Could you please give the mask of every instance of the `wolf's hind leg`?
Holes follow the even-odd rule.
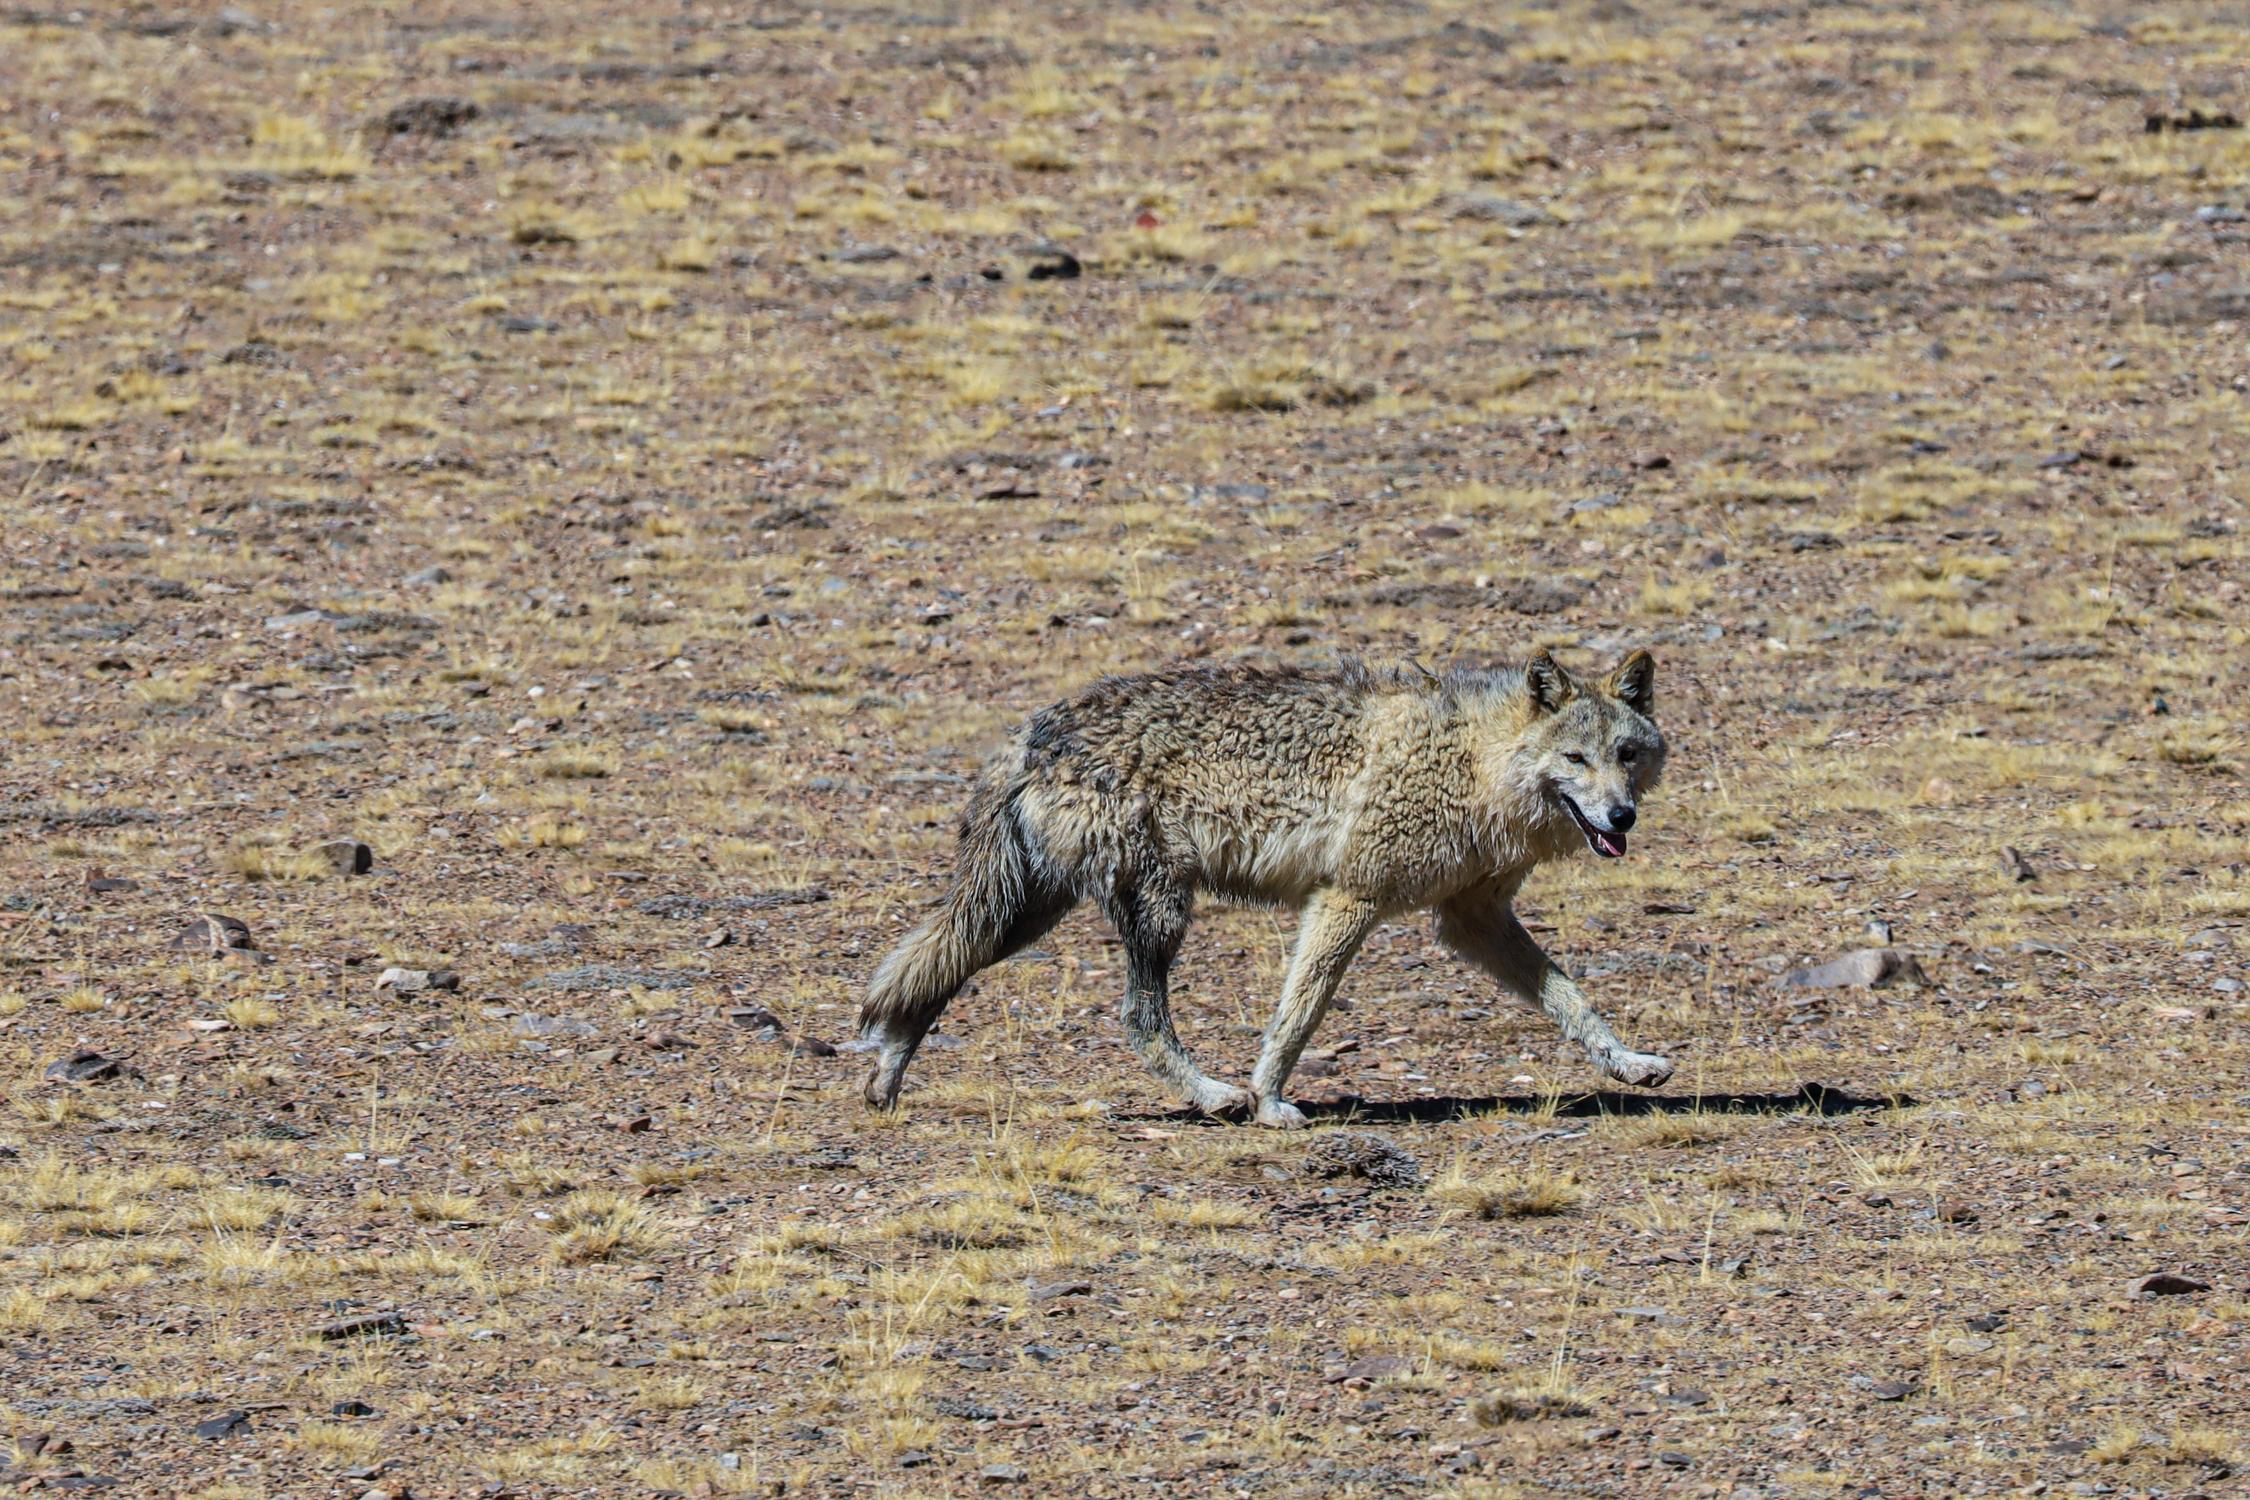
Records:
[[[1502,987],[1545,1011],[1568,1039],[1584,1047],[1590,1059],[1611,1079],[1638,1086],[1653,1087],[1668,1081],[1674,1069],[1668,1058],[1631,1049],[1615,1035],[1573,980],[1542,951],[1516,918],[1509,900],[1493,890],[1470,891],[1443,904],[1439,910],[1439,934],[1445,943],[1491,975]]]
[[[1116,893],[1105,903],[1127,950],[1128,986],[1120,1014],[1132,1046],[1159,1079],[1197,1109],[1213,1114],[1249,1107],[1248,1091],[1210,1078],[1196,1064],[1178,1038],[1169,1007],[1169,971],[1188,926],[1192,900],[1185,885],[1155,876]]]
[[[1317,893],[1305,908],[1279,1008],[1269,1027],[1252,1082],[1257,1124],[1294,1129],[1307,1123],[1303,1114],[1281,1097],[1281,1090],[1329,1006],[1344,971],[1378,918],[1377,907],[1370,901],[1328,889]]]

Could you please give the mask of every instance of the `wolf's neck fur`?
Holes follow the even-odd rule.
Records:
[[[1465,800],[1479,850],[1496,874],[1522,874],[1540,862],[1569,852],[1571,834],[1536,775],[1513,754],[1537,716],[1523,690],[1523,674],[1514,668],[1449,675],[1444,684],[1462,738],[1471,780]]]

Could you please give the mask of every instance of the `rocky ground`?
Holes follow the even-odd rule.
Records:
[[[2233,1494],[2250,1459],[2244,741],[2250,7],[2225,3],[1225,7],[354,6],[0,11],[0,1435],[0,1484],[193,1497],[994,1494],[1124,1496]],[[1122,1045],[1115,942],[1081,916],[957,1003],[893,1120],[864,1114],[846,1041],[865,973],[937,889],[965,782],[1014,719],[1099,674],[1183,659],[1517,658],[1544,644],[1582,667],[1649,645],[1674,767],[1622,861],[1543,874],[1529,912],[1629,1039],[1681,1061],[1660,1093],[1600,1092],[1586,1063],[1408,923],[1377,933],[1300,1079],[1318,1128],[1275,1135],[1177,1113]],[[1182,1029],[1218,1072],[1241,1077],[1280,977],[1287,920],[1213,910],[1180,965]]]

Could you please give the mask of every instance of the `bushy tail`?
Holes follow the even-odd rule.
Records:
[[[860,1017],[861,1040],[878,1050],[878,1058],[864,1096],[875,1109],[894,1105],[906,1067],[923,1038],[961,986],[976,973],[1044,933],[1071,903],[1040,878],[1020,825],[1009,777],[992,775],[979,785],[961,822],[955,873],[936,911],[910,933],[879,965],[869,984]]]

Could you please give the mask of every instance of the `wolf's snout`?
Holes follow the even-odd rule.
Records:
[[[1609,831],[1622,832],[1628,831],[1634,826],[1637,816],[1636,808],[1629,804],[1618,804],[1610,807],[1607,812]]]

